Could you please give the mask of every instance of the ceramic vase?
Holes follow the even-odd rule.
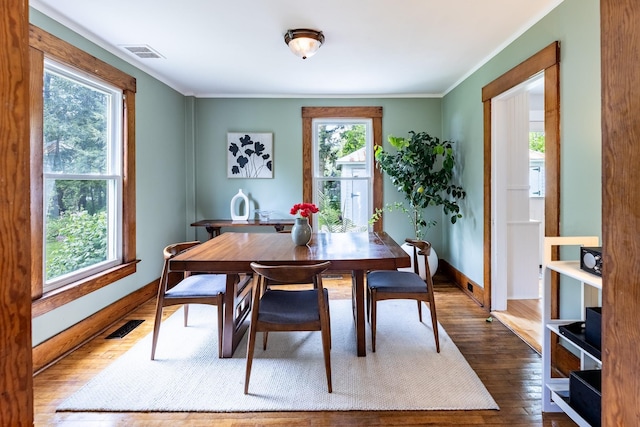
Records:
[[[300,246],[304,246],[308,244],[311,239],[312,231],[308,218],[303,217],[301,218],[296,218],[291,230],[291,236],[293,241],[295,245]]]
[[[249,216],[249,201],[247,196],[243,193],[242,189],[239,189],[238,193],[231,199],[230,206],[231,219],[234,221],[246,221]]]

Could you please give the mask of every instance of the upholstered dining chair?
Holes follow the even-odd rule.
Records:
[[[151,352],[151,360],[155,357],[156,346],[161,324],[163,307],[175,305],[184,305],[184,326],[187,327],[189,304],[205,304],[217,306],[218,328],[218,357],[222,356],[222,350],[224,299],[226,284],[226,274],[192,274],[184,273],[176,285],[172,286],[172,275],[169,271],[169,260],[180,253],[200,244],[199,240],[168,245],[163,249],[164,263],[158,291]]]
[[[413,262],[414,272],[393,270],[384,270],[370,271],[367,275],[367,314],[370,320],[372,339],[372,351],[376,352],[376,336],[377,302],[381,300],[396,299],[412,299],[417,301],[419,319],[422,323],[422,302],[429,303],[433,330],[437,352],[440,353],[437,318],[432,277],[427,258],[430,252],[431,243],[421,240],[408,239],[404,240],[413,247]],[[423,255],[423,261],[425,265],[425,272],[426,280],[421,279],[419,272],[418,255]]]
[[[253,282],[252,309],[247,350],[245,384],[244,393],[248,394],[249,384],[257,332],[263,332],[263,349],[266,350],[269,331],[317,331],[321,332],[328,392],[332,392],[330,351],[331,345],[328,292],[323,286],[321,274],[329,268],[330,261],[311,265],[265,265],[257,263],[251,263],[251,267],[257,274],[257,279]],[[303,289],[288,285],[313,284],[313,289]],[[273,283],[278,283],[278,287],[271,287]]]

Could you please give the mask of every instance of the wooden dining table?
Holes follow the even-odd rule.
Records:
[[[365,288],[364,277],[368,270],[391,270],[411,266],[410,256],[386,233],[361,232],[358,233],[313,233],[311,241],[305,246],[295,246],[289,233],[224,233],[174,257],[169,262],[170,271],[219,273],[227,275],[224,316],[223,339],[223,357],[228,358],[232,356],[248,326],[251,295],[251,280],[246,280],[252,273],[251,262],[297,265],[331,261],[330,271],[351,271],[352,281],[352,304],[356,335],[356,352],[358,356],[366,356],[365,321]]]

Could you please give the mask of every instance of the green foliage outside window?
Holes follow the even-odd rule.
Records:
[[[85,210],[62,214],[57,220],[48,222],[46,232],[47,245],[46,268],[46,276],[47,280],[87,267],[106,260],[107,250],[107,217],[104,211],[91,215]]]
[[[43,170],[45,174],[45,278],[50,280],[106,260],[108,243],[107,226],[107,179],[101,179],[100,175],[108,173],[110,105],[112,98],[110,94],[101,88],[51,69],[47,68],[44,75],[43,88]]]
[[[321,126],[318,133],[319,165],[322,176],[340,178],[342,165],[336,165],[337,160],[364,147],[366,143],[365,139],[366,127],[362,124],[337,124]],[[356,226],[351,219],[345,217],[343,207],[341,203],[341,195],[340,180],[336,179],[335,181],[325,181],[323,188],[318,191],[320,212],[318,218],[320,228],[329,232],[337,232],[354,231],[361,228]]]
[[[529,132],[529,147],[531,150],[543,153],[545,152],[545,136],[544,132]]]

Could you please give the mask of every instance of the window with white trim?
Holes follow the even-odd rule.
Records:
[[[45,59],[43,89],[43,243],[44,293],[51,290],[86,277],[120,263],[122,256],[122,137],[123,105],[121,89],[56,61]]]
[[[313,201],[320,209],[320,213],[314,216],[314,228],[322,232],[354,232],[367,231],[373,211],[373,178],[372,173],[373,151],[372,120],[356,118],[317,118],[312,120],[313,136]]]

